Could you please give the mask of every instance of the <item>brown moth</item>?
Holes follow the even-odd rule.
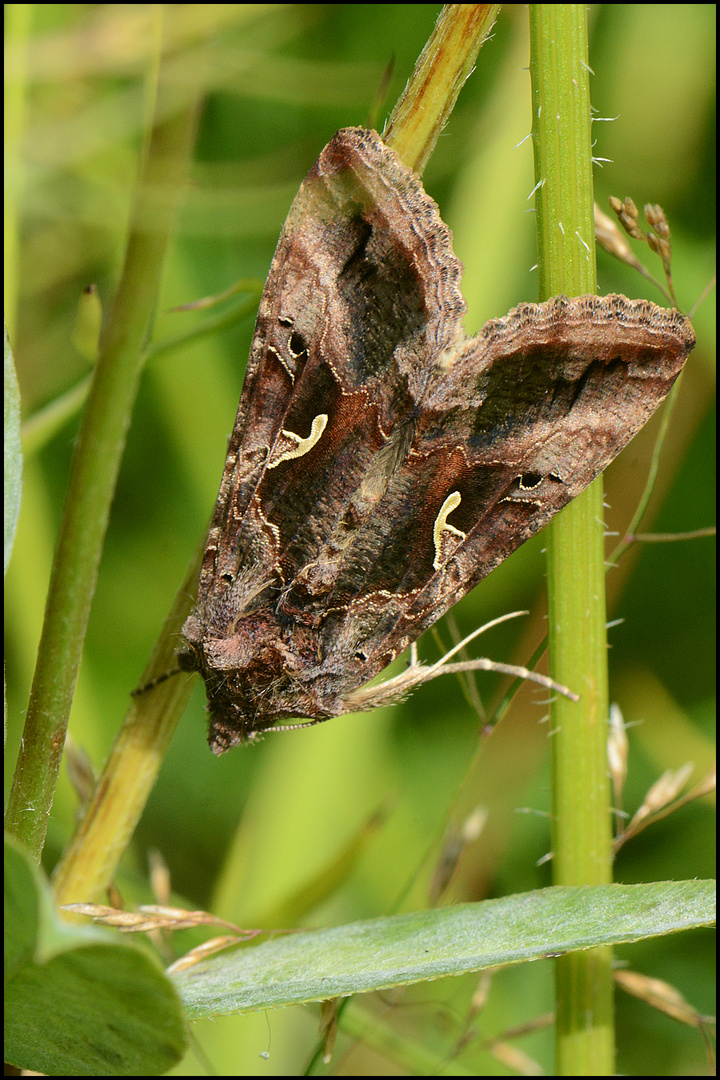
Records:
[[[478,582],[589,484],[634,436],[666,396],[695,342],[691,324],[678,312],[621,296],[556,298],[540,305],[523,304],[468,338],[463,327],[462,266],[452,251],[451,235],[417,176],[371,131],[356,128],[341,130],[322,152],[292,203],[262,295],[247,371],[203,562],[197,606],[182,628],[189,647],[179,656],[183,668],[200,671],[207,685],[211,748],[218,754],[292,716],[320,719],[371,707],[393,695],[366,684]]]

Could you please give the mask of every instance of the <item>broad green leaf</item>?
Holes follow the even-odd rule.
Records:
[[[42,874],[14,841],[5,839],[5,1060],[19,1067],[55,1076],[74,1075],[92,1076],[161,1075],[179,1061],[187,1048],[187,1037],[182,1010],[175,991],[153,957],[117,934],[94,926],[65,925],[55,914],[50,889]]]

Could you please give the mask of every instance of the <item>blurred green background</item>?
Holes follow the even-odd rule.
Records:
[[[483,899],[547,885],[549,836],[548,735],[542,692],[526,687],[478,751],[482,722],[453,678],[425,686],[403,706],[338,720],[214,759],[205,743],[204,693],[197,685],[117,882],[128,903],[147,899],[147,851],[161,851],[179,898],[248,926],[318,926],[389,913],[409,881],[402,909],[422,908],[447,829],[480,805],[488,814],[484,832],[466,851],[444,902]],[[169,308],[226,290],[238,278],[264,280],[287,209],[306,170],[338,127],[363,123],[382,128],[441,9],[433,5],[180,5],[167,11],[167,43],[176,61],[180,96],[207,86],[195,162],[164,279],[154,339],[163,340],[203,322],[203,312],[172,313]],[[29,43],[12,30],[5,62],[12,81],[25,65],[26,93],[6,136],[6,232],[6,307],[26,418],[72,387],[89,369],[70,341],[80,292],[94,282],[106,306],[117,280],[146,113],[146,81],[154,57],[151,5],[23,5]],[[72,737],[100,767],[215,500],[253,328],[252,316],[234,328],[150,364],[143,378],[111,518],[70,726]],[[596,199],[606,209],[609,194],[662,204],[672,225],[677,302],[688,311],[708,285],[715,267],[715,6],[628,4],[590,7],[592,87],[596,124]],[[629,774],[622,808],[632,813],[659,774],[693,760],[697,782],[714,760],[714,549],[709,539],[635,547],[608,579],[611,657],[611,693],[630,727]],[[505,6],[423,178],[451,229],[464,264],[469,332],[523,300],[536,300],[532,151],[526,8]],[[544,962],[501,971],[461,1053],[475,976],[418,986],[399,996],[355,999],[348,1030],[368,1027],[363,1039],[341,1034],[331,1070],[352,1075],[420,1071],[505,1075],[524,1070],[523,1059],[499,1061],[483,1044],[552,1010],[552,965]],[[22,513],[6,588],[9,777],[20,737],[77,420],[71,420],[26,464]],[[709,525],[714,518],[714,302],[707,301],[694,319],[698,343],[685,375],[646,529],[679,533]],[[531,612],[473,644],[479,655],[524,664],[544,634],[542,537],[524,546],[454,610],[462,633],[513,609]],[[197,1041],[218,1073],[301,1073],[316,1041],[317,1011],[295,1009],[195,1025]],[[715,846],[710,799],[663,820],[620,853],[615,877],[625,882],[712,876]],[[700,1036],[618,993],[618,1072],[675,1075],[706,1070]],[[713,1012],[714,950],[703,932],[618,949],[622,963],[673,983],[701,1012]],[[608,531],[625,529],[645,481],[656,425],[651,423],[609,470],[606,485]],[[50,870],[73,829],[76,800],[62,772],[44,854]],[[599,289],[665,302],[651,285],[599,252]],[[513,1042],[516,1051],[552,1071],[552,1035],[540,1028]],[[477,685],[489,713],[507,684],[484,674]],[[176,1072],[202,1075],[205,1063],[193,1053]],[[420,645],[421,658],[435,659],[438,646],[429,635]],[[389,63],[393,70],[383,104],[376,104]]]

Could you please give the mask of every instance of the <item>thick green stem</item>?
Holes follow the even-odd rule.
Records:
[[[559,697],[553,707],[553,868],[555,885],[604,884],[611,881],[610,789],[607,776],[606,747],[608,707],[602,488],[600,478],[554,520],[548,535],[548,626],[552,678],[582,694],[578,704]],[[541,300],[560,293],[573,296],[596,291],[593,227],[593,189],[586,9],[583,5],[535,5],[531,7],[531,62]],[[562,956],[556,963],[557,1039],[557,1075],[613,1075],[614,1069],[613,994],[610,950],[602,949]]]
[[[197,107],[177,107],[176,88],[171,79],[166,87],[161,67],[155,103],[158,118],[146,148],[122,277],[104,330],[97,363],[72,462],[65,507],[52,572],[41,639],[21,747],[6,815],[6,828],[21,840],[39,861],[52,804],[74,690],[115,486],[138,384],[143,353],[156,303],[161,273],[196,129]]]

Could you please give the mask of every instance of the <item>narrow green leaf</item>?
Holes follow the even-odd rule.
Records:
[[[217,956],[171,975],[192,1018],[283,1006],[382,989],[509,964],[545,958],[570,951],[643,939],[711,923],[714,919],[715,889],[712,881],[688,881],[630,885],[556,887],[488,901],[359,922],[335,928],[285,936],[260,945]]]

